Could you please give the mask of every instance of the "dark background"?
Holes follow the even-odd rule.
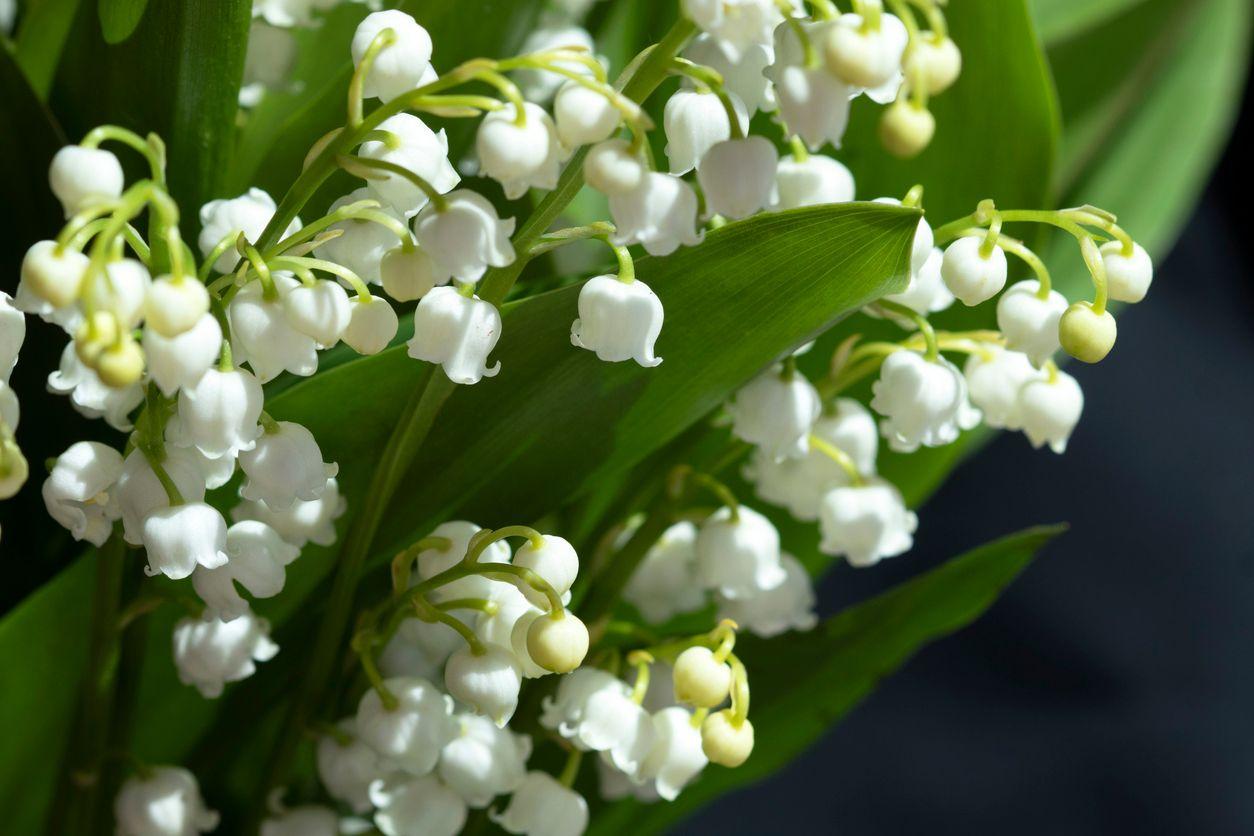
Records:
[[[1004,434],[958,469],[922,510],[915,551],[866,573],[842,567],[827,576],[818,591],[824,615],[894,585],[964,549],[1035,523],[1067,521],[1072,525],[977,624],[921,652],[806,754],[768,780],[722,800],[678,829],[683,833],[760,834],[779,832],[862,834],[1254,834],[1254,518],[1249,497],[1254,465],[1254,242],[1249,221],[1248,152],[1253,139],[1249,89],[1241,119],[1201,204],[1171,255],[1159,264],[1149,301],[1121,313],[1118,348],[1098,367],[1069,368],[1085,389],[1085,413],[1064,457],[1032,450],[1020,434]]]

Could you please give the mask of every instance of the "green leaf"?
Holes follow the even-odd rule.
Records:
[[[0,199],[8,206],[17,208],[5,223],[4,237],[5,251],[0,257],[4,273],[0,287],[12,293],[17,284],[18,266],[27,245],[47,235],[61,220],[61,208],[48,187],[48,167],[53,155],[65,142],[60,128],[40,101],[11,54],[0,48],[0,124],[7,126],[0,134]]]
[[[98,8],[103,37],[108,44],[116,44],[126,40],[135,30],[143,16],[148,0],[99,0]]]
[[[1028,6],[1041,38],[1049,46],[1084,32],[1125,12],[1137,5],[1145,5],[1146,0],[1029,0]],[[1104,60],[1114,63],[1110,54],[1103,51]]]
[[[24,5],[22,18],[15,38],[14,51],[15,58],[40,98],[46,97],[51,88],[64,46],[71,29],[80,0],[32,0]]]
[[[736,646],[749,671],[756,745],[750,760],[736,770],[711,766],[673,802],[645,805],[629,800],[612,803],[596,813],[588,834],[660,834],[697,808],[728,792],[774,772],[806,749],[923,646],[965,627],[979,617],[1049,541],[1066,529],[1064,525],[1029,529],[978,548],[829,619],[813,631],[764,641],[746,637]]]

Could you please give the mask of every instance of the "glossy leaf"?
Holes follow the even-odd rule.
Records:
[[[107,44],[116,44],[126,40],[140,23],[149,0],[99,0],[98,10],[103,37]]]
[[[750,759],[736,770],[711,766],[673,802],[642,805],[630,799],[607,805],[595,815],[588,834],[661,834],[691,812],[723,794],[774,772],[811,745],[874,689],[882,679],[904,665],[919,649],[968,625],[985,612],[1034,557],[1064,526],[1033,528],[984,545],[865,602],[844,610],[809,633],[793,633],[768,641],[743,638],[736,648],[749,670],[752,695],[750,718],[754,723],[756,743]]]
[[[66,40],[73,24],[81,0],[32,0],[24,5],[22,18],[15,38],[14,57],[40,98],[45,98],[51,88]]]

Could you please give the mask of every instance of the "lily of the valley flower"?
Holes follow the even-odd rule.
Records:
[[[718,143],[728,140],[732,135],[729,117],[720,98],[714,92],[680,89],[668,99],[664,111],[664,127],[667,140],[666,152],[671,174],[682,175],[698,167],[708,151]],[[741,105],[733,100],[742,136],[747,130],[748,118]]]
[[[545,772],[533,771],[528,773],[502,813],[491,812],[489,817],[509,833],[527,836],[581,836],[588,824],[589,814],[586,801],[576,792],[560,783]]]
[[[201,228],[198,243],[202,255],[207,256],[228,236],[233,239],[242,233],[249,242],[256,242],[276,211],[276,204],[269,194],[259,188],[250,188],[245,194],[229,199],[220,199],[211,201],[202,206],[199,213]],[[231,246],[215,260],[214,269],[220,273],[229,273],[239,260],[238,252]],[[302,228],[299,219],[293,219],[283,236],[292,234]]]
[[[1040,285],[1037,279],[1029,279],[1014,284],[999,298],[997,306],[997,323],[1006,340],[1006,348],[1026,354],[1035,366],[1041,366],[1060,349],[1059,335],[1059,323],[1068,306],[1068,300],[1056,290],[1050,290],[1045,300],[1039,296]]]
[[[435,79],[431,64],[433,44],[429,33],[409,15],[398,10],[384,10],[370,13],[358,25],[350,45],[354,65],[359,65],[375,38],[385,30],[391,30],[393,41],[377,51],[365,80],[363,92],[365,96],[388,100]]]
[[[58,457],[41,491],[49,514],[69,531],[75,540],[90,542],[99,547],[108,539],[115,521],[121,516],[121,509],[114,488],[123,470],[123,457],[113,448],[97,442],[81,441],[72,445]]]
[[[373,294],[368,300],[358,296],[351,299],[349,323],[340,338],[360,355],[372,355],[381,352],[396,336],[399,326],[399,322],[396,312],[386,300]]]
[[[703,234],[696,229],[698,203],[695,192],[687,183],[677,177],[656,172],[645,172],[638,186],[629,192],[610,194],[609,206],[617,231],[610,237],[613,243],[621,245],[641,244],[650,255],[659,256],[669,255],[681,246],[694,246],[703,240]]]
[[[598,143],[590,148],[584,160],[584,176],[588,185],[608,196],[625,195],[634,191],[641,185],[649,171],[641,157],[632,151],[630,143],[624,139],[613,138]]]
[[[65,308],[73,304],[77,298],[90,261],[86,255],[69,247],[59,250],[55,241],[43,240],[32,244],[25,254],[20,269],[19,300],[23,295],[23,288],[47,305],[34,309],[24,305],[26,311],[48,319],[54,308]]]
[[[775,208],[782,210],[818,205],[852,201],[855,196],[855,182],[852,174],[847,167],[833,158],[817,154],[812,154],[801,160],[791,156],[782,157],[778,162],[775,185],[777,197]]]
[[[205,285],[192,277],[163,275],[156,278],[149,286],[144,305],[145,327],[167,338],[174,338],[194,327],[209,310],[209,295]]]
[[[549,190],[556,186],[561,164],[561,145],[554,122],[541,106],[528,102],[524,106],[524,123],[518,124],[516,106],[511,104],[487,114],[480,124],[476,138],[476,149],[479,159],[481,173],[500,182],[508,199],[517,199],[533,188]]]
[[[300,376],[311,376],[318,368],[316,340],[294,328],[285,310],[284,297],[301,284],[289,275],[276,274],[272,277],[278,296],[273,299],[267,298],[265,290],[259,281],[252,282],[239,291],[227,307],[235,362],[247,362],[262,383],[267,383],[284,371]]]
[[[662,623],[675,615],[699,609],[705,603],[705,593],[696,577],[696,558],[695,545],[697,530],[694,524],[685,521],[671,525],[648,551],[624,588],[623,598],[638,609],[645,620],[651,623]]]
[[[448,378],[455,383],[470,385],[478,382],[484,377],[493,377],[500,371],[500,362],[488,367],[487,358],[495,346],[501,332],[501,316],[495,306],[474,296],[467,297],[454,287],[436,287],[423,297],[414,313],[414,334],[407,344],[409,357],[441,365]]]
[[[214,830],[219,824],[219,814],[206,806],[195,777],[185,769],[169,766],[157,766],[142,775],[132,776],[125,781],[114,802],[117,836],[192,836]]]
[[[647,368],[659,365],[663,361],[654,353],[654,344],[662,328],[664,313],[660,299],[643,281],[622,282],[617,276],[604,275],[591,278],[581,288],[578,302],[579,316],[571,326],[571,344],[596,352],[599,359],[609,362],[619,362],[631,359]]]
[[[622,119],[621,114],[608,98],[600,93],[574,81],[568,81],[559,90],[554,101],[554,117],[557,134],[563,148],[568,152],[583,145],[590,145],[605,140],[616,131]]]
[[[181,446],[193,446],[209,458],[227,457],[233,460],[239,452],[253,449],[262,432],[259,421],[263,403],[263,391],[260,383],[255,376],[242,369],[223,371],[211,368],[205,371],[197,382],[180,389],[177,416],[172,420],[169,435],[174,443]]]
[[[541,724],[565,737],[580,750],[602,752],[617,769],[632,776],[638,775],[654,742],[654,730],[650,715],[631,698],[631,689],[626,683],[604,671],[592,668],[582,668],[562,678],[555,697],[544,698]]]
[[[283,590],[286,578],[285,568],[299,556],[301,549],[286,542],[274,529],[262,522],[246,520],[232,524],[226,532],[225,549],[229,559],[226,564],[215,568],[198,567],[192,574],[193,588],[217,618],[228,622],[247,614],[250,606],[240,595],[236,587],[237,582],[254,597],[262,599],[273,597]]]
[[[387,765],[415,776],[427,775],[435,768],[441,750],[451,739],[456,730],[452,721],[452,701],[427,680],[415,677],[386,679],[383,684],[398,702],[394,710],[386,707],[375,689],[370,689],[361,697],[354,722],[357,736],[383,758]]]
[[[191,328],[173,337],[166,337],[149,327],[144,328],[142,341],[150,376],[165,396],[170,397],[180,390],[197,384],[218,358],[221,351],[222,331],[217,319],[211,314],[205,312]]]
[[[1023,430],[1034,447],[1038,448],[1047,444],[1056,454],[1064,453],[1071,434],[1078,422],[1083,409],[1084,399],[1082,390],[1075,378],[1059,370],[1054,370],[1025,383],[1019,391],[1019,407]]]
[[[523,676],[518,662],[511,651],[496,645],[483,645],[480,653],[467,646],[450,655],[444,671],[444,687],[454,698],[495,722],[498,727],[504,727],[512,717],[516,709]]]
[[[698,180],[705,195],[708,214],[718,214],[734,220],[748,217],[773,202],[776,173],[779,158],[774,144],[760,136],[749,136],[743,138],[726,140],[713,145],[700,161],[697,171]]]
[[[781,23],[774,32],[775,61],[764,73],[774,83],[779,112],[784,120],[813,152],[827,143],[839,148],[848,123],[852,88],[822,67],[806,67],[804,51],[791,23]],[[812,44],[820,44],[835,25],[831,20],[817,23],[800,22],[801,26]]]
[[[884,360],[879,380],[874,383],[871,407],[885,417],[880,429],[892,449],[901,452],[912,452],[920,446],[943,446],[956,440],[961,431],[974,428],[980,420],[980,412],[969,403],[965,380],[956,367],[942,356],[932,362],[914,351],[902,350],[893,353]]]
[[[532,750],[531,738],[499,727],[487,718],[473,714],[459,714],[453,718],[458,731],[441,752],[437,772],[444,783],[460,795],[463,801],[472,808],[485,808],[497,796],[514,792],[521,784],[526,774],[526,762]]]
[[[352,312],[347,293],[339,283],[334,281],[316,281],[311,284],[297,284],[283,295],[283,307],[289,324],[298,332],[313,339],[319,348],[328,348],[336,344],[349,324]]]
[[[47,388],[51,393],[69,395],[73,406],[80,413],[89,418],[102,418],[112,427],[120,431],[129,431],[132,426],[129,415],[144,399],[143,386],[138,382],[122,387],[107,386],[95,372],[84,364],[78,356],[73,341],[67,345],[62,354],[59,369],[48,375]]]
[[[700,729],[692,725],[692,714],[686,709],[676,705],[657,712],[651,718],[654,730],[654,742],[640,774],[653,783],[659,796],[668,801],[673,801],[684,787],[698,776],[709,762],[702,749],[702,735]]]
[[[391,137],[387,140],[372,140],[363,143],[358,151],[361,157],[399,165],[422,178],[441,194],[448,192],[457,186],[461,179],[448,159],[448,142],[445,130],[433,131],[419,118],[407,113],[399,113],[382,121],[377,130]],[[419,186],[409,179],[388,171],[385,175],[368,181],[367,187],[398,213],[406,217],[412,217],[428,204],[429,197]]]
[[[905,508],[900,492],[887,481],[874,477],[862,485],[834,488],[823,497],[820,508],[821,552],[836,556],[845,556],[851,565],[861,567],[873,565],[883,558],[896,556],[909,550],[913,544],[912,536],[917,526],[917,516]]]
[[[269,661],[279,650],[279,646],[270,640],[268,623],[249,612],[229,622],[222,621],[211,614],[199,619],[185,618],[176,625],[173,634],[173,658],[182,684],[195,686],[206,699],[220,697],[226,683],[246,679],[255,672],[257,662]]]
[[[355,718],[349,717],[337,723],[337,734],[324,734],[318,738],[315,754],[315,761],[319,779],[330,797],[347,805],[356,813],[361,814],[368,812],[372,806],[369,795],[369,786],[385,770],[378,753],[357,735]]]
[[[810,431],[822,408],[819,393],[802,374],[786,372],[778,365],[763,373],[740,389],[726,408],[733,420],[732,431],[738,438],[759,446],[776,459],[802,457],[808,452]]]
[[[992,345],[970,355],[964,366],[964,372],[972,403],[982,411],[985,422],[989,427],[1016,430],[1022,426],[1020,391],[1027,382],[1039,376],[1028,357],[1020,352],[1008,350],[996,345]]]
[[[1008,269],[1005,253],[1000,247],[994,246],[986,256],[983,251],[984,239],[979,236],[966,236],[955,241],[946,248],[942,264],[942,276],[952,294],[965,304],[971,306],[977,305],[997,295],[1005,285]]]
[[[62,204],[67,218],[82,210],[115,200],[121,195],[124,183],[123,172],[119,161],[113,153],[104,149],[72,145],[61,147],[54,156],[49,171],[50,188]]]
[[[278,422],[274,431],[263,432],[251,449],[239,452],[239,463],[247,478],[239,490],[243,498],[264,501],[269,507],[279,510],[289,508],[294,500],[310,501],[319,498],[329,479],[338,474],[338,464],[322,462],[322,453],[312,433],[302,425],[291,422]]]
[[[1110,298],[1120,302],[1135,303],[1140,302],[1146,296],[1153,277],[1153,260],[1140,244],[1133,243],[1131,255],[1124,254],[1123,243],[1117,240],[1111,240],[1102,245],[1099,250],[1106,273],[1108,291]]]
[[[779,534],[767,518],[743,504],[736,509],[722,507],[702,523],[695,545],[697,574],[705,586],[714,588],[727,598],[734,599],[751,595],[758,589],[771,588],[784,581],[785,573],[780,563]]]
[[[262,521],[274,528],[285,540],[299,548],[310,542],[324,546],[332,545],[336,539],[335,522],[346,510],[347,501],[340,495],[337,480],[333,478],[327,480],[322,493],[317,499],[309,501],[296,500],[285,510],[274,510],[261,501],[243,501],[231,510],[232,519],[236,521],[251,519]]]
[[[414,235],[419,246],[428,253],[440,269],[465,282],[477,282],[490,267],[504,267],[514,262],[515,253],[509,238],[514,229],[514,218],[500,219],[491,203],[477,193],[463,189],[448,193],[443,209],[429,204],[414,220]]]
[[[781,553],[781,562],[786,574],[784,581],[772,588],[757,590],[754,594],[737,599],[729,599],[719,596],[717,600],[719,617],[734,620],[738,626],[763,638],[771,638],[790,630],[812,630],[818,620],[814,610],[816,599],[809,575],[797,559],[788,553]]]
[[[397,235],[388,226],[369,220],[350,218],[337,223],[328,228],[340,232],[337,237],[329,238],[316,249],[318,256],[346,267],[362,279],[373,284],[379,284],[381,280],[381,264],[386,254],[398,246]],[[373,198],[369,187],[361,187],[338,199],[328,208],[328,215],[354,203]],[[387,206],[376,209],[399,222],[403,222],[403,216]]]
[[[374,824],[384,836],[454,836],[461,831],[467,816],[467,806],[457,794],[434,776],[413,777],[399,774],[388,776],[372,783],[369,790],[370,800],[376,808]]]
[[[161,573],[174,581],[189,577],[198,566],[213,569],[225,565],[229,558],[225,551],[227,526],[221,514],[211,506],[203,502],[193,502],[154,510],[145,517],[142,528],[143,543],[149,561],[145,571],[150,577]]]

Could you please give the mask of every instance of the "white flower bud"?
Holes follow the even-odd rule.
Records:
[[[517,124],[517,109],[513,103],[484,115],[476,136],[476,150],[479,160],[481,174],[499,181],[508,199],[519,199],[531,188],[550,190],[555,187],[560,173],[560,149],[557,131],[551,118],[543,108],[527,101],[524,105],[525,122],[521,125]]]
[[[702,241],[704,235],[695,229],[698,205],[696,194],[688,184],[677,177],[656,172],[646,172],[637,188],[629,192],[609,195],[609,208],[617,230],[611,237],[612,242],[619,245],[641,244],[650,255],[659,256],[669,255],[682,245],[694,246]]]
[[[684,56],[695,63],[710,67],[722,76],[724,88],[742,102],[750,116],[759,110],[771,110],[774,103],[772,86],[763,73],[772,63],[773,53],[769,32],[765,41],[748,45],[740,54],[726,41],[703,33],[693,40],[685,50]]]
[[[649,171],[640,156],[632,152],[630,143],[623,139],[609,139],[590,147],[583,164],[585,179],[589,186],[609,196],[628,194],[637,189]]]
[[[916,156],[928,146],[935,134],[936,126],[935,117],[928,108],[904,97],[898,99],[887,107],[880,118],[878,132],[881,142],[890,153],[901,158],[910,158]]]
[[[56,241],[44,240],[35,243],[28,249],[21,264],[20,277],[22,285],[40,299],[45,301],[55,308],[64,308],[71,305],[77,300],[85,273],[89,264],[89,257],[68,247],[58,253]]]
[[[914,351],[902,350],[889,355],[882,364],[880,377],[872,386],[871,408],[885,417],[880,430],[894,451],[911,453],[920,446],[934,447],[946,445],[956,440],[961,431],[972,429],[979,423],[980,414],[969,402],[965,381],[958,369],[942,356],[931,362]]]
[[[139,382],[143,374],[145,363],[145,357],[139,345],[129,333],[124,333],[117,341],[106,347],[95,356],[95,368],[101,382],[110,387],[117,388],[124,388]]]
[[[355,67],[359,66],[365,54],[377,36],[386,28],[392,31],[393,41],[377,51],[363,86],[363,96],[377,97],[385,101],[392,99],[431,80],[432,41],[429,33],[408,14],[398,10],[385,10],[370,13],[358,25],[351,42],[351,53]]]
[[[201,207],[199,214],[201,225],[198,243],[202,256],[208,256],[228,235],[233,241],[241,232],[250,243],[256,243],[276,212],[276,204],[269,194],[259,188],[250,188],[246,193],[230,199],[219,199],[208,202]],[[218,257],[212,268],[219,273],[229,273],[241,258],[233,245]],[[285,231],[284,237],[301,229],[300,219],[294,219]]]
[[[448,378],[455,383],[471,385],[486,377],[494,377],[500,370],[500,362],[488,367],[487,359],[501,334],[501,317],[495,306],[474,296],[466,298],[454,287],[441,287],[433,289],[422,298],[414,314],[414,336],[407,342],[409,357],[441,365]]]
[[[532,570],[553,587],[558,595],[564,595],[569,591],[577,576],[579,568],[579,558],[572,545],[562,537],[554,535],[542,535],[542,544],[537,548],[529,540],[517,549],[512,562],[516,565]],[[523,591],[531,602],[540,606],[547,606],[547,598],[541,593],[528,587]]]
[[[267,661],[277,654],[280,647],[269,639],[269,623],[247,611],[231,622],[221,621],[210,613],[200,619],[184,618],[175,625],[173,636],[173,658],[182,684],[195,686],[205,698],[210,699],[220,696],[226,683],[240,681],[251,676],[256,670],[255,663]]]
[[[1105,358],[1113,347],[1117,336],[1117,323],[1109,310],[1097,313],[1090,302],[1080,301],[1072,304],[1063,314],[1059,322],[1059,337],[1061,346],[1070,356],[1087,363],[1096,363]]]
[[[781,553],[781,563],[786,573],[785,581],[772,588],[759,590],[753,595],[734,600],[718,597],[718,617],[732,619],[741,627],[763,638],[771,638],[790,630],[811,630],[818,620],[814,610],[816,599],[809,575],[797,559],[790,554]]]
[[[367,813],[372,807],[368,791],[370,784],[386,770],[374,749],[356,735],[356,719],[349,717],[336,724],[348,741],[342,743],[334,734],[320,735],[316,748],[316,764],[319,780],[330,797],[347,805],[357,814]]]
[[[682,13],[704,31],[722,42],[730,55],[737,59],[753,44],[769,44],[771,31],[783,17],[774,0],[683,0],[681,7]]]
[[[610,137],[617,129],[622,119],[620,112],[608,98],[599,92],[573,81],[567,81],[558,92],[553,104],[557,135],[565,149],[572,150],[580,146],[598,143]]]
[[[166,338],[173,338],[191,329],[209,312],[209,296],[205,285],[193,277],[163,275],[153,281],[146,296],[143,313],[147,327]]]
[[[1059,348],[1059,323],[1068,306],[1066,298],[1056,290],[1050,290],[1046,298],[1042,299],[1039,294],[1040,286],[1038,279],[1030,279],[1013,284],[1000,298],[997,305],[997,324],[1006,339],[1006,348],[1026,354],[1033,364],[1038,367],[1050,359]]]
[[[158,509],[147,515],[143,524],[143,544],[148,556],[148,565],[144,570],[150,577],[162,573],[174,581],[190,576],[198,565],[212,569],[226,564],[229,558],[225,551],[227,526],[221,514],[215,509],[203,502],[185,504]]]
[[[83,286],[83,299],[86,309],[108,312],[115,317],[123,330],[129,330],[138,326],[143,317],[146,298],[151,282],[148,271],[141,262],[133,259],[122,259],[106,264],[103,275],[97,275]]]
[[[451,276],[438,266],[424,250],[414,248],[408,252],[399,246],[389,251],[384,255],[380,268],[384,291],[398,303],[423,298],[434,286],[446,284]]]
[[[732,680],[731,668],[724,662],[718,661],[710,649],[703,646],[693,646],[683,651],[676,660],[674,666],[674,694],[677,701],[699,708],[715,708],[728,698]]]
[[[577,792],[563,785],[545,772],[533,771],[528,773],[512,796],[503,813],[489,812],[489,817],[509,833],[527,836],[581,836],[587,828],[589,817],[587,802]]]
[[[531,752],[531,738],[499,728],[487,718],[472,714],[458,714],[454,719],[458,730],[453,738],[442,750],[438,767],[438,776],[472,808],[486,808],[496,796],[511,793],[521,785],[526,773],[526,762]]]
[[[359,354],[366,355],[377,354],[386,348],[398,331],[399,323],[395,311],[387,301],[379,296],[371,296],[368,300],[356,295],[351,301],[350,321],[341,336],[343,341]]]
[[[720,98],[714,93],[681,88],[672,95],[665,105],[663,121],[667,143],[665,150],[672,175],[681,175],[698,167],[709,149],[731,137],[731,128],[728,115]],[[733,99],[742,135],[748,132],[748,118],[741,104]]]
[[[900,72],[901,60],[907,41],[906,31],[902,22],[893,15],[886,14],[880,15],[880,28],[876,30],[863,30],[863,17],[857,14],[844,14],[825,30],[823,39],[819,44],[823,50],[827,68],[833,74],[852,86],[860,88],[879,88],[893,82]]]
[[[122,472],[116,483],[116,495],[122,514],[124,540],[133,545],[143,545],[143,532],[145,519],[154,511],[167,507],[169,503],[168,495],[140,449],[134,449],[124,460]],[[167,448],[165,460],[161,464],[166,473],[177,488],[185,502],[199,503],[204,497],[205,483],[199,467],[189,451]]]
[[[451,700],[429,681],[415,677],[385,679],[384,685],[398,701],[397,707],[390,710],[384,706],[377,691],[371,687],[362,697],[358,706],[355,722],[358,737],[380,755],[386,766],[398,769],[415,776],[427,775],[434,769],[441,749],[455,734]]]
[[[94,371],[82,363],[75,350],[75,345],[71,341],[62,352],[59,370],[50,373],[46,386],[51,393],[70,395],[74,409],[89,418],[103,418],[111,426],[120,431],[129,431],[132,426],[127,415],[144,400],[144,391],[138,382],[123,388],[116,388],[105,385]]]
[[[483,645],[483,653],[476,654],[468,646],[451,654],[445,668],[444,677],[445,688],[453,698],[493,720],[498,727],[504,727],[512,717],[517,705],[522,676],[519,664],[510,651],[496,645]]]
[[[701,608],[705,601],[705,595],[695,575],[695,552],[696,528],[691,522],[680,522],[668,528],[650,549],[632,575],[624,589],[623,598],[636,607],[647,622],[657,624],[665,621],[675,615]]]
[[[687,709],[672,705],[653,714],[654,742],[641,772],[643,777],[652,781],[658,796],[672,802],[687,784],[696,778],[709,762],[703,750],[701,730],[692,724],[692,716]]]
[[[775,30],[775,62],[763,72],[774,84],[780,114],[792,130],[814,151],[827,143],[839,148],[849,119],[850,99],[855,92],[851,87],[822,68],[809,68],[805,66],[804,51],[790,23],[782,23]],[[832,20],[818,23],[800,23],[813,44],[821,45],[826,35],[836,24]]]
[[[444,129],[434,133],[421,119],[408,113],[399,113],[382,121],[377,130],[392,135],[393,141],[372,140],[363,143],[358,150],[360,157],[388,162],[402,166],[425,180],[439,193],[447,193],[460,182],[460,177],[448,159],[448,142]],[[388,172],[383,177],[368,180],[367,187],[406,218],[412,216],[428,204],[428,198],[421,188],[403,176]]]
[[[900,492],[889,482],[874,476],[862,485],[834,488],[823,497],[820,508],[821,551],[826,554],[846,557],[851,566],[862,567],[873,565],[883,558],[896,556],[909,550],[913,544],[912,536],[917,527],[917,516],[906,509]]]
[[[1111,240],[1102,245],[1099,250],[1105,267],[1109,297],[1114,300],[1129,303],[1137,303],[1145,298],[1153,277],[1153,264],[1150,256],[1139,244],[1133,243],[1133,252],[1129,255],[1125,255],[1122,243],[1116,240]]]
[[[907,79],[922,78],[925,88],[930,96],[936,96],[948,89],[957,79],[960,74],[962,66],[962,58],[958,47],[950,37],[937,38],[934,34],[927,33],[917,39],[904,55],[903,62],[903,71]]]
[[[945,310],[953,304],[955,298],[944,282],[941,273],[943,254],[939,248],[933,247],[921,270],[912,274],[910,282],[904,292],[884,296],[886,300],[901,304],[923,315]],[[897,316],[889,315],[896,321]],[[912,323],[906,327],[914,328]]]
[[[527,632],[527,648],[531,661],[549,671],[561,674],[569,673],[581,665],[587,653],[589,642],[588,630],[581,620],[565,609],[554,616],[546,614],[533,620]]]
[[[739,766],[747,760],[754,746],[754,729],[750,721],[746,718],[737,723],[731,708],[708,715],[701,728],[702,749],[711,762],[727,767],[734,768]]]
[[[509,647],[520,667],[523,677],[529,679],[539,678],[548,675],[553,672],[532,660],[528,646],[528,639],[531,627],[537,620],[545,615],[546,610],[532,605],[529,609],[519,614],[515,620],[509,634]]]
[[[42,489],[42,495],[50,516],[69,531],[75,540],[102,546],[111,533],[113,522],[122,515],[114,487],[122,472],[123,460],[119,452],[106,445],[91,441],[81,441],[72,445],[58,457]]]
[[[431,204],[421,211],[414,222],[414,232],[418,245],[427,252],[438,267],[458,279],[468,282],[478,281],[489,267],[504,267],[514,262],[515,253],[509,238],[514,229],[514,218],[500,220],[493,205],[479,194],[466,190],[457,190],[446,195],[447,206],[441,212]]]
[[[263,431],[258,423],[263,404],[263,389],[256,377],[242,369],[226,371],[210,368],[195,383],[183,387],[179,394],[178,411],[169,428],[169,434],[174,443],[180,446],[193,446],[210,459],[227,457],[233,460],[240,451],[251,450]]]
[[[329,280],[315,281],[312,285],[296,284],[283,296],[283,307],[289,325],[300,333],[313,339],[319,348],[328,348],[336,344],[349,324],[352,313],[347,293],[338,282]]]
[[[994,246],[986,257],[982,251],[984,236],[970,236],[957,239],[946,249],[942,265],[942,275],[947,286],[954,296],[968,306],[977,305],[997,295],[1005,285],[1008,269],[1005,253],[999,246]]]
[[[248,362],[262,383],[268,382],[284,371],[300,376],[311,376],[317,369],[318,360],[315,340],[293,328],[287,317],[284,307],[284,297],[301,283],[290,276],[280,274],[272,276],[278,296],[273,299],[267,299],[260,281],[251,282],[238,292],[227,308],[235,363]]]
[[[1077,381],[1070,375],[1059,370],[1047,375],[1043,375],[1025,383],[1019,391],[1019,406],[1023,430],[1033,447],[1039,448],[1047,443],[1056,454],[1064,453],[1070,436],[1078,422],[1084,406],[1083,393]]]
[[[196,385],[219,357],[222,344],[222,332],[217,320],[212,314],[205,313],[193,327],[170,339],[146,326],[143,335],[143,347],[147,361],[149,374],[163,394],[169,397],[182,389]]]
[[[401,775],[391,775],[373,782],[369,789],[370,800],[377,809],[374,815],[374,824],[384,836],[454,836],[462,830],[467,816],[467,806],[458,795],[433,776],[413,778]]]
[[[801,207],[853,201],[855,194],[855,185],[853,175],[845,165],[830,157],[814,154],[801,161],[789,155],[779,159],[775,184],[777,199],[774,209],[785,210]]]
[[[219,814],[207,808],[195,778],[189,771],[178,767],[156,766],[146,773],[128,778],[122,786],[114,803],[117,836],[193,836],[214,830],[219,824]]]
[[[1026,355],[991,344],[970,355],[965,363],[964,372],[972,403],[982,411],[985,423],[990,427],[1013,430],[1019,429],[1021,424],[1019,392],[1023,385],[1040,375]]]
[[[771,203],[774,199],[775,176],[779,158],[778,153],[771,142],[760,136],[750,136],[740,139],[731,139],[717,143],[708,150],[698,166],[697,176],[706,198],[707,213],[721,215],[734,220],[748,217]]]
[[[67,218],[82,210],[115,200],[121,195],[124,184],[123,172],[119,161],[113,153],[104,149],[71,145],[62,147],[54,156],[50,167],[49,178],[51,189],[62,204]]]
[[[755,590],[773,587],[784,580],[785,574],[780,564],[779,535],[768,519],[744,504],[735,511],[726,507],[719,509],[701,525],[695,545],[697,575],[704,586],[714,588],[730,599],[752,595]]]
[[[626,683],[599,669],[581,668],[561,678],[555,697],[547,697],[543,700],[541,722],[543,726],[557,732],[581,750],[603,752],[615,767],[632,776],[638,775],[653,744],[655,735],[652,721],[647,711],[631,699],[631,689]]]
[[[276,432],[262,432],[252,449],[239,451],[239,463],[247,478],[240,489],[240,495],[246,499],[263,501],[272,508],[280,510],[289,508],[294,500],[312,501],[318,498],[325,488],[328,479],[338,474],[338,464],[322,462],[322,453],[312,433],[300,424],[284,421],[278,423]]]
[[[571,344],[596,352],[599,359],[609,362],[618,362],[633,359],[641,366],[649,368],[659,365],[663,360],[655,356],[654,345],[663,325],[664,313],[660,299],[643,281],[622,282],[617,276],[604,275],[591,278],[581,288],[578,302],[579,318],[572,323]]]
[[[335,223],[328,229],[339,231],[340,235],[330,239],[317,248],[318,256],[346,267],[366,282],[377,284],[381,281],[381,263],[387,253],[398,246],[397,234],[389,227],[371,220],[351,218]],[[351,204],[375,197],[369,187],[360,187],[331,204],[328,213],[333,213]],[[403,217],[387,205],[375,210],[403,223]]]
[[[263,599],[276,596],[284,588],[286,576],[285,568],[299,556],[301,549],[284,541],[276,530],[262,522],[247,520],[232,524],[226,533],[225,550],[229,558],[226,564],[215,568],[197,567],[192,575],[193,588],[214,615],[227,623],[249,612],[249,606],[236,589],[237,582],[256,598]]]
[[[809,450],[809,434],[822,409],[820,396],[812,384],[800,373],[785,374],[781,366],[775,366],[760,375],[737,391],[727,410],[733,420],[732,432],[738,438],[761,447],[774,459],[803,457]]]
[[[334,810],[318,805],[304,805],[299,807],[288,809],[266,818],[261,824],[259,836],[339,836],[341,832],[339,818]]]

